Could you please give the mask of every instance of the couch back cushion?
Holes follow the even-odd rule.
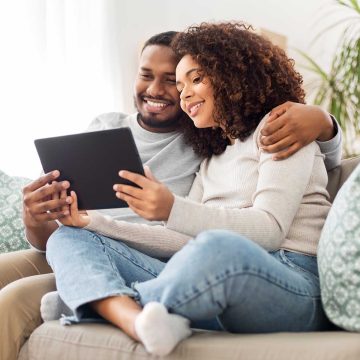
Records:
[[[7,252],[29,248],[29,246],[24,235],[24,227],[22,221],[22,195],[21,191],[23,186],[31,180],[18,177],[12,177],[0,170],[0,253]]]
[[[337,325],[347,330],[354,331],[360,331],[360,165],[357,166],[336,196],[324,226],[319,243],[318,254],[318,258],[320,281],[323,304],[326,313],[331,321]],[[346,171],[345,175],[339,175],[338,179],[340,185],[350,171],[350,167]],[[349,163],[345,165],[353,166],[354,162]]]
[[[333,202],[337,193],[340,188],[344,183],[351,173],[360,162],[360,156],[356,157],[342,160],[341,166],[335,168],[328,173],[328,184],[327,189],[329,193],[330,197],[330,201]]]

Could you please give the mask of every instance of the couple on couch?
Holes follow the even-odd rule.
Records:
[[[213,330],[240,332],[308,331],[326,329],[329,325],[321,304],[316,252],[321,230],[330,207],[326,190],[327,176],[322,149],[328,169],[340,164],[341,135],[329,115],[316,108],[287,102],[304,103],[302,80],[283,51],[239,23],[205,24],[180,33],[162,33],[148,40],[142,51],[139,71],[135,86],[135,101],[139,114],[127,117],[117,114],[106,114],[96,119],[90,129],[130,126],[146,169],[146,177],[123,171],[118,175],[137,184],[140,188],[114,184],[114,195],[127,202],[130,209],[81,213],[77,209],[76,194],[67,195],[68,181],[57,182],[58,171],[47,174],[24,188],[24,221],[29,242],[39,250],[46,250],[47,259],[55,274],[58,293],[71,312],[61,320],[68,324],[98,317],[106,319],[143,344],[149,353],[160,355],[168,354],[182,340],[191,334],[190,326]],[[42,307],[44,317],[57,317],[56,307],[60,302],[58,295],[53,293],[44,297]],[[149,224],[140,219],[167,222]],[[58,226],[54,219],[67,226]]]

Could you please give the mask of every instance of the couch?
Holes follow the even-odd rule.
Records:
[[[178,346],[166,359],[209,359],[270,360],[311,360],[315,359],[332,360],[360,360],[360,334],[335,329],[327,332],[261,334],[237,334],[203,331],[195,331],[193,335]],[[47,360],[56,359],[77,360],[81,359],[92,360],[107,359],[105,360],[154,359],[158,357],[148,355],[142,345],[134,341],[110,324],[83,324],[67,327],[61,326],[58,321],[45,322],[35,330],[22,348],[18,360]],[[341,166],[332,170],[329,174],[328,191],[332,200],[351,172],[360,161],[360,157],[343,160]]]

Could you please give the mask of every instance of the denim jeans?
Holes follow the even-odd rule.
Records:
[[[74,315],[69,321],[80,321],[84,316],[84,305],[93,301],[117,295],[127,295],[132,297],[143,305],[154,300],[165,305],[170,312],[178,314],[190,319],[195,326],[212,330],[221,328],[228,331],[238,333],[249,333],[291,331],[310,331],[326,329],[329,324],[322,308],[321,302],[316,257],[281,250],[269,253],[253,242],[237,234],[228,231],[218,230],[203,232],[186,245],[167,262],[152,258],[118,241],[81,229],[65,227],[60,227],[50,238],[47,245],[47,259],[55,274],[58,291],[62,299],[74,311]]]

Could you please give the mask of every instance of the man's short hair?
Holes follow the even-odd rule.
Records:
[[[170,47],[172,41],[178,32],[174,31],[166,31],[168,32],[163,32],[155,35],[149,38],[145,43],[142,49],[142,52],[147,46],[152,45],[161,45],[165,46]]]

